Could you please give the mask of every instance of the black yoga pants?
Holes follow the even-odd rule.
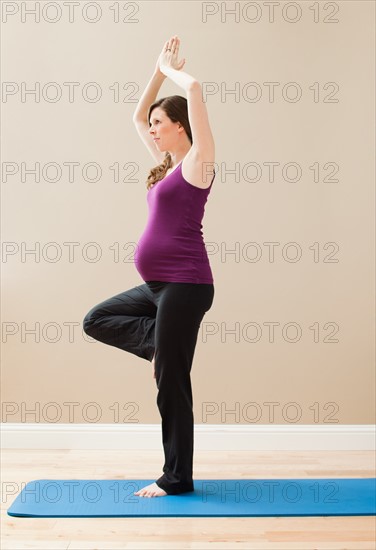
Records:
[[[200,325],[205,313],[211,308],[214,297],[214,284],[148,281],[116,295],[98,304],[87,313],[83,321],[83,328],[86,334],[99,341],[116,347],[150,361],[155,357],[156,384],[158,389],[157,404],[162,420],[162,436],[165,459],[162,476],[155,483],[168,494],[176,494],[193,491],[193,449],[194,427],[192,392],[190,374]]]

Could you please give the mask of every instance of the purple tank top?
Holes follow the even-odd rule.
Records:
[[[136,268],[144,281],[159,281],[213,284],[213,277],[203,238],[202,225],[207,198],[209,194],[216,174],[214,173],[210,186],[206,189],[199,188],[186,181],[182,174],[182,160],[173,171],[148,190],[147,194],[148,212],[148,220],[145,228],[138,242],[134,258]]]

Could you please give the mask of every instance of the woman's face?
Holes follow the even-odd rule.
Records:
[[[154,142],[158,150],[163,151],[169,151],[173,149],[179,136],[178,128],[180,126],[178,122],[175,123],[171,121],[163,109],[157,107],[152,110],[150,117],[150,123],[149,132],[155,140]]]

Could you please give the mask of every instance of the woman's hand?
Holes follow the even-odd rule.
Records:
[[[185,63],[185,58],[178,62],[178,56],[180,43],[180,39],[176,35],[172,37],[165,43],[161,53],[160,54],[157,62],[156,69],[165,74],[162,67],[167,67],[172,68],[177,70],[181,70]]]

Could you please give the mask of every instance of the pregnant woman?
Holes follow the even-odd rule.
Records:
[[[92,308],[86,315],[83,322],[84,331],[96,340],[119,348],[154,363],[154,375],[158,389],[157,402],[162,421],[162,436],[165,459],[162,477],[133,494],[148,497],[171,495],[194,491],[193,478],[193,450],[194,428],[192,389],[190,375],[200,324],[205,314],[212,306],[214,295],[213,278],[203,238],[202,223],[206,202],[215,177],[214,164],[215,148],[200,84],[191,76],[181,70],[186,60],[178,61],[180,39],[175,35],[166,42],[158,58],[154,72],[140,100],[133,117],[136,130],[157,164],[150,172],[146,183],[148,210],[148,221],[136,247],[135,265],[144,283],[112,297]],[[187,98],[177,95],[154,101],[166,76],[185,90]]]

